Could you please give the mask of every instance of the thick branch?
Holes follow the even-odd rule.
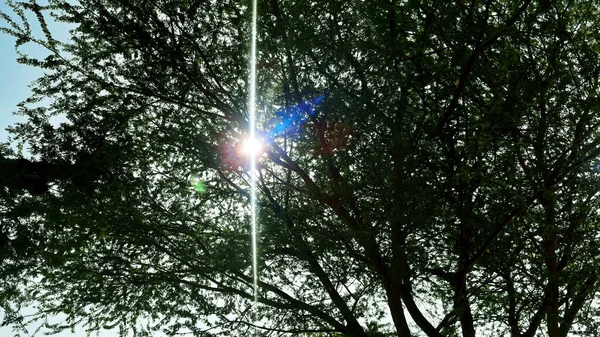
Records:
[[[317,258],[308,245],[308,244],[299,234],[293,221],[288,214],[282,211],[282,207],[275,199],[266,186],[263,186],[264,194],[270,201],[272,209],[276,216],[283,220],[292,235],[294,241],[299,249],[301,257],[308,262],[312,270],[321,282],[332,301],[341,313],[348,324],[350,330],[358,336],[366,335],[360,324],[337,290],[320,264]]]

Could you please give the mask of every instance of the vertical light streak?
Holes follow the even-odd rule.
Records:
[[[258,301],[258,266],[257,241],[256,196],[256,161],[257,151],[251,151],[250,154],[251,198],[251,230],[253,271],[254,299]],[[253,0],[252,9],[252,30],[250,75],[249,120],[249,124],[250,142],[256,143],[255,134],[255,116],[256,76],[256,62],[257,8],[257,0]]]

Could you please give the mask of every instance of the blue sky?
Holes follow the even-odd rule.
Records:
[[[20,121],[24,121],[23,117],[13,115],[13,112],[18,110],[17,104],[30,96],[31,92],[27,86],[38,78],[43,75],[43,70],[30,67],[16,62],[17,54],[14,48],[15,39],[11,36],[0,33],[0,142],[7,142],[8,134],[5,130],[6,127]],[[65,41],[69,39],[68,27],[55,23],[49,22],[49,29],[55,34],[55,38],[61,41]],[[41,47],[29,44],[20,47],[20,51],[32,56],[42,57],[48,54]],[[78,336],[85,336],[84,329],[77,329],[74,333],[66,332],[56,335],[57,337]],[[102,331],[98,337],[114,337],[118,336],[117,331]],[[0,327],[0,336],[14,336],[10,328],[4,328]],[[12,13],[3,0],[0,0],[0,11]],[[32,29],[36,35],[41,33],[41,30],[33,24],[36,21],[32,21]],[[6,26],[6,23],[0,19],[0,26]],[[41,330],[37,335],[42,336],[45,330]],[[0,309],[0,317],[3,315]]]
[[[28,86],[31,82],[43,74],[41,70],[16,63],[17,54],[14,49],[14,38],[10,36],[0,33],[0,126],[2,126],[0,132],[0,141],[6,141],[8,134],[4,129],[9,125],[11,125],[18,121],[24,119],[16,117],[12,114],[17,108],[17,104],[27,98],[30,94]]]

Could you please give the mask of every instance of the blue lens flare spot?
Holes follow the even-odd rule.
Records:
[[[316,108],[329,94],[325,93],[309,100],[305,100],[294,106],[281,107],[275,111],[275,117],[281,121],[272,127],[269,132],[269,138],[274,138],[285,134],[286,135],[293,136],[298,134],[302,126],[308,121],[310,117],[315,116],[317,112]]]

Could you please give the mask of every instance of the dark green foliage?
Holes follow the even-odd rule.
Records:
[[[62,312],[69,318],[56,331],[85,323],[91,330],[115,326],[142,336],[158,329],[170,334],[257,336],[503,336],[595,336],[600,322],[596,297],[600,275],[598,198],[600,178],[592,168],[600,156],[599,9],[595,1],[277,1],[259,1],[258,131],[267,141],[259,160],[260,254],[260,297],[253,303],[248,202],[248,163],[239,150],[248,125],[249,10],[237,1],[172,1],[96,0],[73,4],[69,1],[51,0],[47,7],[31,3],[8,3],[23,23],[3,14],[2,32],[15,36],[17,47],[32,42],[46,47],[51,55],[41,60],[21,54],[20,62],[48,70],[33,86],[34,95],[19,107],[27,121],[11,127],[17,141],[31,149],[27,160],[3,147],[1,156],[0,301],[11,323],[19,322],[18,307],[38,301],[38,318]],[[49,12],[73,27],[70,43],[55,41],[45,21]],[[24,13],[31,12],[42,27],[43,37],[34,36]],[[55,115],[68,120],[59,126],[49,123]]]

